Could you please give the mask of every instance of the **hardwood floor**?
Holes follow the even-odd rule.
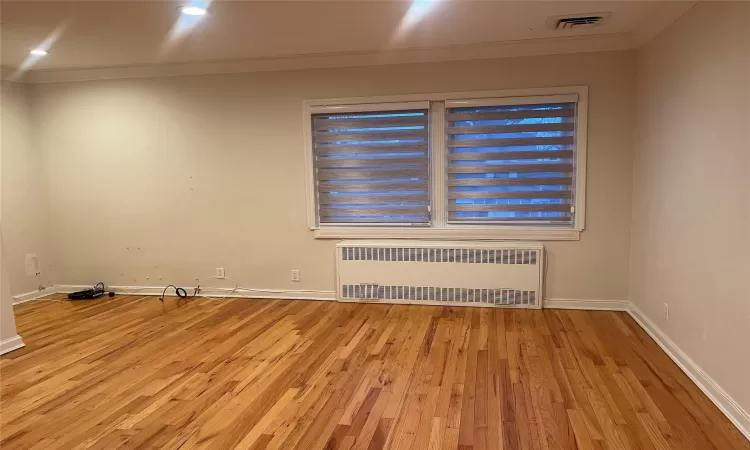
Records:
[[[163,306],[156,297],[119,297],[88,302],[42,301],[16,306],[18,329],[28,347],[0,358],[0,448],[13,449],[209,448],[214,449],[566,449],[750,449],[750,444],[626,313],[550,310],[541,311],[362,304],[277,300],[167,300]]]

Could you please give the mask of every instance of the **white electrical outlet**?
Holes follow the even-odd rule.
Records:
[[[292,269],[291,274],[291,281],[295,282],[299,282],[300,280],[300,271],[297,269]]]
[[[666,303],[663,304],[664,312],[664,316],[665,320],[669,320],[669,305]]]
[[[226,278],[225,277],[225,269],[223,268],[216,268],[216,277],[220,279]]]

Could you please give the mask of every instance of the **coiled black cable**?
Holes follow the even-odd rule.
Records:
[[[168,289],[171,287],[175,289],[175,294],[180,298],[188,298],[188,295],[185,289],[178,287],[174,285],[170,285],[166,286],[160,299],[162,303],[164,302],[164,298]]]

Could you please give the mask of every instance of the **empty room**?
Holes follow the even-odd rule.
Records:
[[[0,6],[0,449],[451,449],[639,449],[750,450],[750,1],[242,0],[67,1],[3,0]]]

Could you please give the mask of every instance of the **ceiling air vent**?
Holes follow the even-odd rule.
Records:
[[[604,24],[609,17],[610,13],[596,13],[577,16],[558,16],[549,18],[546,24],[548,29],[565,30],[578,30],[598,27]]]

